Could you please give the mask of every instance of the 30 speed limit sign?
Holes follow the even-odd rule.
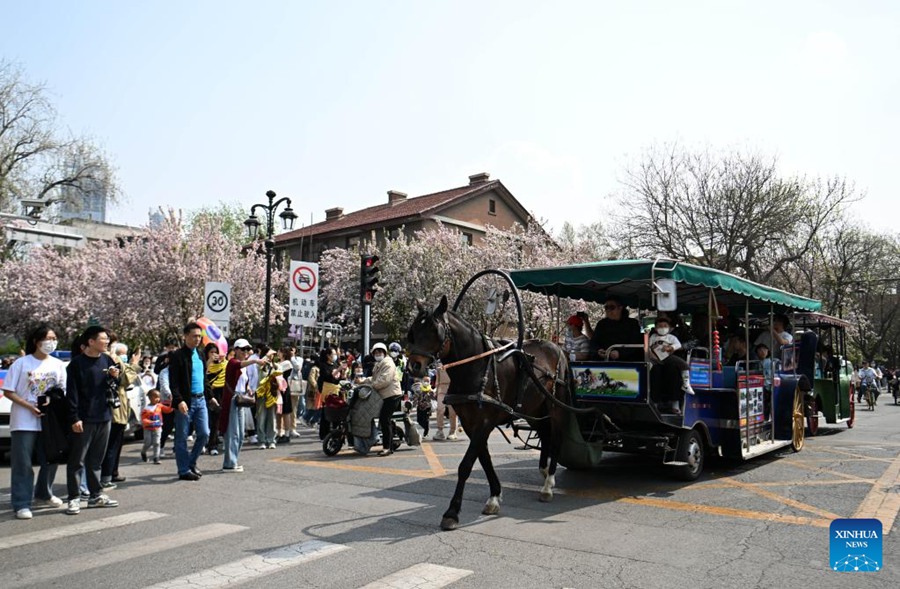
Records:
[[[218,325],[230,323],[231,303],[231,284],[219,282],[206,282],[204,297],[204,315]]]

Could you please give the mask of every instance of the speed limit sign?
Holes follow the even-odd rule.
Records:
[[[204,297],[204,315],[217,324],[226,324],[230,323],[231,304],[231,284],[219,282],[206,282]]]

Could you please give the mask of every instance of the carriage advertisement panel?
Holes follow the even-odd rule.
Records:
[[[576,397],[580,399],[638,399],[641,391],[646,389],[645,377],[642,370],[632,365],[617,365],[602,363],[581,363],[572,366],[576,383]]]
[[[762,375],[748,375],[742,374],[738,376],[738,387],[740,398],[739,414],[740,418],[740,428],[746,427],[749,422],[751,435],[758,433],[761,429],[764,421],[764,400],[763,396],[764,378]]]

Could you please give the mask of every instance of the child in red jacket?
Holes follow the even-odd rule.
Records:
[[[141,413],[141,419],[144,432],[143,443],[143,448],[141,452],[141,457],[143,462],[147,462],[148,458],[148,449],[152,450],[153,464],[160,464],[160,444],[162,424],[162,413],[173,413],[173,408],[167,404],[160,403],[160,394],[158,389],[153,388],[148,393],[149,405],[144,408]]]

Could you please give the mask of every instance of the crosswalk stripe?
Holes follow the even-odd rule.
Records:
[[[229,524],[215,523],[134,542],[114,545],[62,559],[50,559],[43,564],[33,565],[13,571],[4,571],[3,576],[3,587],[11,588],[32,584],[44,583],[49,580],[128,560],[195,543],[208,541],[216,538],[249,529],[247,527]]]
[[[359,589],[438,589],[446,586],[473,573],[471,570],[458,569],[429,563],[420,563],[394,573],[366,585]]]
[[[255,555],[230,563],[153,585],[144,589],[164,589],[195,586],[207,589],[226,586],[246,582],[320,558],[345,550],[347,546],[319,541],[304,542],[276,549],[260,555]]]
[[[138,511],[136,512],[90,521],[81,522],[73,525],[68,525],[45,530],[21,534],[0,539],[0,550],[64,538],[73,536],[156,519],[166,517],[166,514],[149,511]]]

